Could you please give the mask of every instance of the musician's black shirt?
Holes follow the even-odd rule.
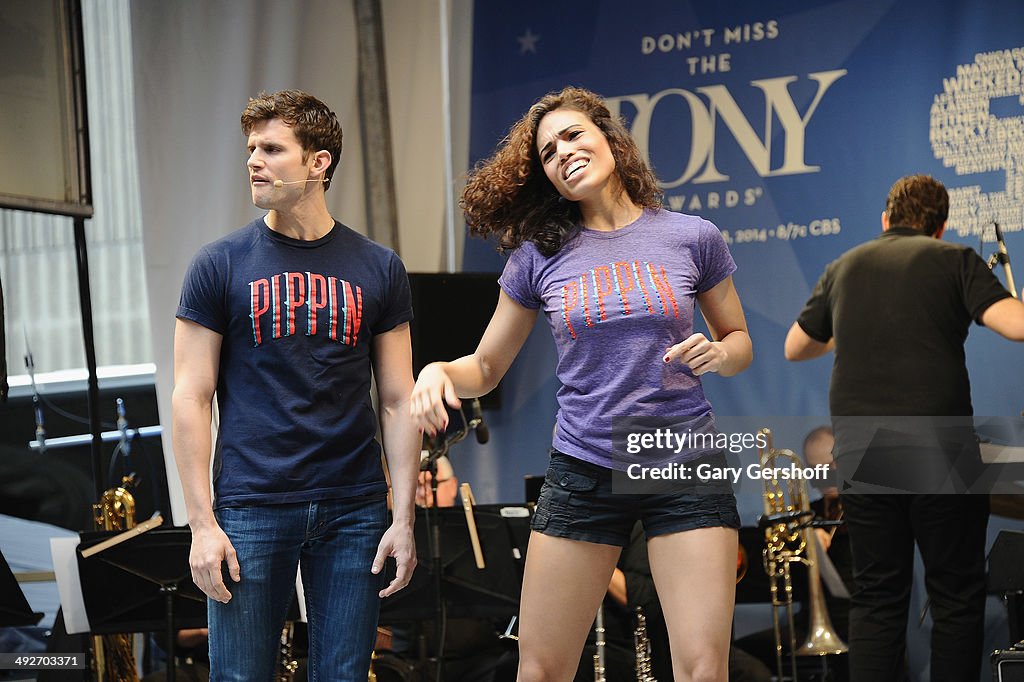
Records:
[[[972,249],[932,238],[910,228],[894,227],[876,239],[846,252],[827,267],[797,321],[810,337],[822,343],[835,337],[835,354],[830,391],[830,407],[832,416],[949,415],[972,415],[970,387],[963,348],[971,320],[977,321],[988,306],[1010,295]]]

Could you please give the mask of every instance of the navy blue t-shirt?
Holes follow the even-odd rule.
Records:
[[[223,336],[217,390],[220,424],[213,465],[215,508],[350,497],[387,491],[376,436],[377,422],[370,396],[372,342],[375,336],[412,319],[410,290],[404,266],[396,254],[337,222],[329,233],[316,241],[299,241],[272,231],[262,218],[198,251],[185,277],[177,317],[197,323]]]

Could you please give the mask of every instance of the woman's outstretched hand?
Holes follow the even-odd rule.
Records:
[[[461,408],[461,401],[457,395],[453,384],[445,369],[445,363],[432,363],[421,369],[410,398],[410,414],[419,429],[432,437],[446,429],[448,424],[448,414],[446,405],[456,409]]]

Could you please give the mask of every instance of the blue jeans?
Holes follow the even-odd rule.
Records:
[[[233,544],[240,565],[241,581],[236,583],[225,574],[225,583],[233,596],[227,604],[208,600],[210,640],[211,681],[268,681],[274,679],[275,663],[287,611],[293,598],[296,572],[300,565],[307,609],[309,640],[309,681],[365,682],[374,644],[379,608],[378,591],[384,587],[384,576],[371,574],[371,566],[389,518],[384,495],[359,498],[276,505],[222,508],[216,512],[217,520]]]

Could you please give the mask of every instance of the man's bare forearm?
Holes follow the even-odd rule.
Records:
[[[211,435],[212,404],[190,397],[175,395],[173,402],[173,433],[174,454],[184,494],[189,525],[195,530],[214,522],[210,485]]]
[[[381,428],[385,455],[391,480],[393,503],[393,513],[395,521],[412,524],[415,516],[415,490],[419,467],[419,456],[422,436],[408,415],[409,407],[407,399],[382,407],[381,412]]]

